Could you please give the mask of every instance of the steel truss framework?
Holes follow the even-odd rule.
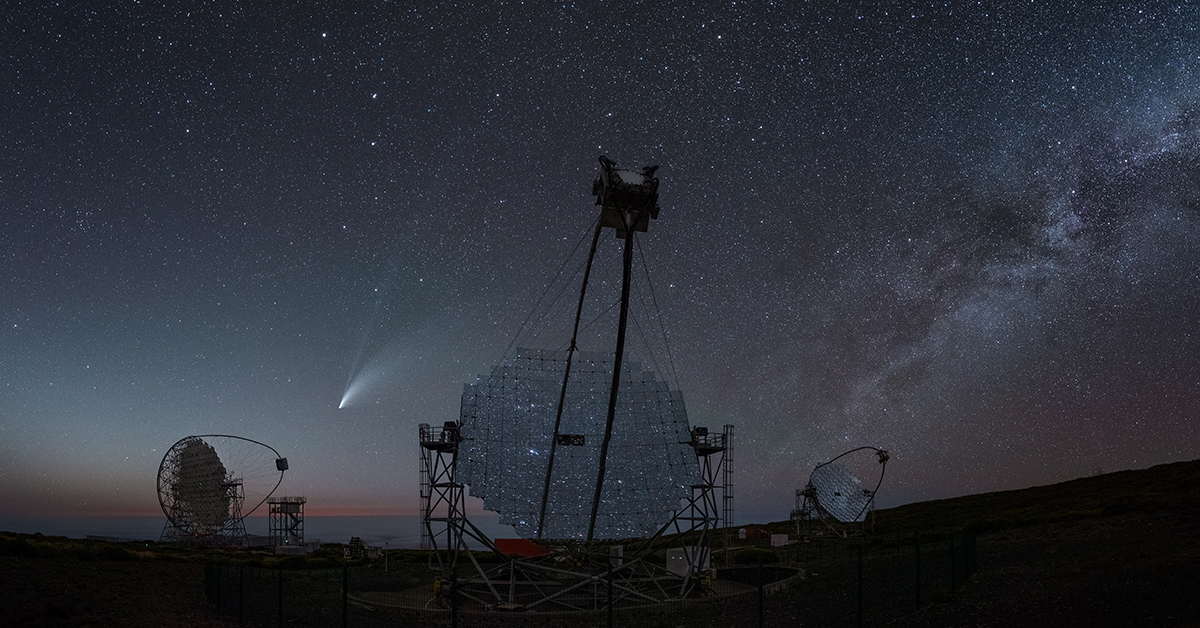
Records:
[[[269,538],[272,546],[295,545],[302,545],[304,541],[304,505],[306,501],[305,497],[286,496],[268,498],[269,522]]]
[[[690,444],[695,451],[702,481],[690,487],[690,495],[672,519],[649,538],[620,541],[540,541],[526,545],[541,551],[505,553],[467,518],[465,511],[465,486],[455,478],[460,438],[459,423],[451,421],[438,428],[423,423],[419,428],[421,449],[422,549],[431,550],[444,579],[466,604],[482,610],[510,610],[552,612],[596,610],[678,601],[699,593],[703,572],[709,569],[711,533],[720,525],[724,498],[719,506],[716,492],[732,492],[731,475],[725,472],[726,454],[731,450],[733,425],[726,425],[723,433],[710,433],[704,428],[693,429]],[[470,538],[498,556],[502,561],[481,563],[468,548]],[[668,537],[676,548],[665,553]]]
[[[228,516],[215,525],[196,525],[186,522],[186,516],[177,518],[183,524],[168,519],[160,536],[160,542],[166,542],[221,547],[239,545],[245,541],[246,533],[243,518],[241,512],[244,499],[242,482],[236,478],[222,483],[223,501],[228,503]]]
[[[158,490],[161,504],[168,517],[159,541],[216,546],[226,546],[241,543],[246,534],[241,512],[244,500],[244,481],[226,468],[213,448],[199,437],[188,437],[175,444],[164,457],[159,470]]]
[[[600,157],[601,173],[592,186],[600,211],[580,290],[572,335],[560,384],[539,387],[539,396],[558,400],[552,423],[530,415],[535,405],[510,395],[498,413],[501,419],[519,417],[520,435],[503,431],[504,454],[518,442],[534,456],[543,453],[517,436],[549,434],[544,473],[539,465],[520,465],[503,457],[480,473],[481,456],[488,456],[473,440],[459,470],[463,426],[473,430],[473,423],[445,422],[441,428],[420,425],[423,548],[431,550],[455,596],[481,608],[546,612],[586,610],[677,601],[698,592],[701,573],[710,567],[710,533],[720,524],[722,512],[732,516],[732,427],[717,435],[702,427],[689,430],[681,396],[651,382],[625,382],[635,411],[622,407],[619,389],[632,365],[623,361],[629,311],[634,232],[645,231],[659,212],[657,166],[643,167],[640,172],[619,168],[607,157]],[[621,296],[615,347],[611,360],[575,355],[588,280],[601,231],[612,227],[623,241]],[[465,511],[465,484],[469,479],[486,502],[501,505],[500,512],[522,534],[538,538],[492,541],[468,520]],[[617,468],[609,475],[607,465],[638,467],[648,455],[627,450],[636,445],[624,428],[663,438],[670,472],[623,477]],[[483,567],[466,543],[472,539],[501,558]],[[558,446],[591,448],[595,443],[584,434],[603,435],[594,455],[576,456],[557,451]],[[573,357],[582,363],[611,365],[588,371],[590,380],[571,373]],[[563,415],[571,396],[584,398],[591,408],[573,415]],[[535,513],[526,490],[540,476],[542,492]],[[463,419],[480,419],[468,406],[470,389],[465,390]],[[540,382],[541,368],[522,378],[522,386]],[[700,473],[695,475],[685,446],[692,447]],[[563,506],[571,525],[563,525],[561,514],[548,506]],[[616,490],[606,488],[606,476],[616,485],[633,484]],[[582,392],[573,392],[571,382],[585,381]],[[650,424],[653,417],[670,419],[657,427]],[[720,504],[715,495],[719,485],[724,490]],[[655,408],[646,401],[663,398]],[[674,473],[675,462],[685,474]]]
[[[262,504],[279,485],[287,468],[287,460],[271,447],[260,442],[232,435],[211,434],[185,437],[177,442],[165,453],[158,472],[157,487],[160,504],[167,519],[161,537],[161,541],[210,546],[242,545],[246,536],[244,518]]]

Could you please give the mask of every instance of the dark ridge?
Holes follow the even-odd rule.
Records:
[[[1200,512],[1200,460],[1158,465],[1144,470],[1129,470],[1096,475],[1051,485],[920,502],[874,512],[876,530],[885,534],[943,527],[964,528],[979,532],[1129,513],[1180,512]]]

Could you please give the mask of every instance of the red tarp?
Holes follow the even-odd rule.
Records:
[[[495,548],[501,553],[511,558],[532,558],[547,555],[549,552],[546,548],[529,539],[494,539]]]

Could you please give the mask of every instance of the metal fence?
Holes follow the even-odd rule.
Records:
[[[788,546],[789,559],[806,566],[806,582],[788,595],[772,597],[767,604],[767,625],[786,625],[784,621],[772,624],[771,616],[793,616],[811,625],[832,626],[874,626],[888,624],[915,613],[926,605],[950,602],[976,571],[977,543],[974,533],[936,533],[883,536],[857,540],[820,540]]]
[[[263,567],[227,562],[209,563],[205,573],[206,599],[224,619],[245,626],[321,626],[326,627],[463,626],[550,626],[643,628],[678,625],[744,628],[793,625],[848,626],[875,626],[894,622],[927,605],[950,601],[976,570],[976,540],[973,534],[955,533],[845,539],[825,539],[756,551],[754,563],[719,569],[718,580],[740,583],[731,595],[708,589],[707,595],[677,603],[609,610],[599,594],[596,610],[570,613],[521,613],[471,610],[456,596],[454,582],[433,582],[432,572],[416,576],[413,569],[389,569],[381,562],[314,569],[301,568],[298,560],[289,566]]]

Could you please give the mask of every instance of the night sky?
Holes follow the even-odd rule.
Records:
[[[862,444],[891,451],[880,505],[1016,488],[1200,457],[1200,11],[1191,6],[1036,3],[608,2],[411,3],[119,2],[15,3],[4,12],[0,70],[0,514],[159,513],[154,480],[164,452],[187,434],[234,434],[268,443],[291,460],[281,493],[308,496],[310,514],[417,512],[417,425],[457,419],[462,387],[499,360],[596,219],[591,187],[602,153],[625,167],[659,164],[661,215],[637,241],[643,330],[666,332],[672,384],[684,392],[692,425],[736,425],[737,522],[785,519],[812,466]],[[598,251],[597,304],[618,281],[619,242],[608,235]]]

